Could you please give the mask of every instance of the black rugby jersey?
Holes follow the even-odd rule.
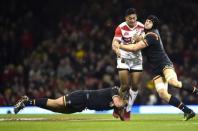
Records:
[[[159,70],[157,69],[163,70],[163,68],[167,65],[172,65],[172,63],[164,49],[163,44],[161,40],[160,35],[158,31],[159,30],[151,30],[151,31],[147,33],[144,39],[145,39],[145,42],[148,46],[142,50],[143,53],[146,57],[149,63],[153,69],[154,71]]]

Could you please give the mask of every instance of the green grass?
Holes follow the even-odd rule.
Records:
[[[7,121],[0,121],[0,131],[197,131],[198,129],[198,118],[196,117],[191,120],[187,121],[183,121],[182,118],[183,117],[181,114],[177,115],[132,115],[132,120],[127,122],[120,121],[116,119],[115,119],[110,115],[104,115],[100,114],[96,115],[78,114],[66,115],[14,115],[10,114],[12,115],[0,115],[0,120],[5,119],[3,120],[7,119]],[[30,120],[30,118],[35,118],[35,119],[39,118],[41,119],[39,120]],[[21,118],[28,118],[28,120],[25,120]]]

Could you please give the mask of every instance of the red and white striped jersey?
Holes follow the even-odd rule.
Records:
[[[130,42],[134,43],[136,41],[132,38],[136,35],[141,35],[144,31],[144,25],[140,22],[137,21],[136,26],[135,26],[132,28],[129,27],[126,22],[121,23],[116,29],[115,32],[114,39],[118,40],[122,44],[128,44]],[[136,57],[139,56],[137,57],[142,57],[141,53],[140,51],[133,53],[134,52],[129,52],[122,50],[121,51],[121,56],[122,58],[126,58],[131,59]],[[135,55],[136,53],[136,56]]]

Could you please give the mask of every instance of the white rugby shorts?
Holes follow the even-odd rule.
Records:
[[[124,58],[117,58],[117,69],[126,69],[130,71],[131,70],[135,70],[142,71],[143,69],[142,61],[143,62],[141,59],[134,59],[136,58],[132,59],[130,59],[126,58],[128,59]]]

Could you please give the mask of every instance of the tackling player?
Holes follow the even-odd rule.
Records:
[[[188,120],[194,117],[195,113],[184,104],[175,97],[172,95],[168,93],[168,84],[178,88],[183,89],[194,94],[198,95],[198,89],[190,84],[184,83],[180,81],[178,81],[177,76],[177,75],[174,69],[173,64],[166,53],[163,46],[158,29],[157,30],[159,22],[159,21],[157,17],[153,15],[150,15],[146,20],[145,25],[144,23],[145,28],[144,30],[146,34],[144,38],[138,42],[134,43],[136,44],[122,45],[118,44],[114,45],[117,50],[119,56],[119,50],[117,49],[122,49],[128,51],[136,52],[137,51],[142,50],[143,54],[147,57],[148,61],[153,69],[153,75],[154,75],[153,79],[155,87],[160,97],[164,100],[171,105],[176,107],[183,111],[184,113],[184,120]]]
[[[124,115],[123,117],[123,112],[122,108],[127,104],[127,102],[122,100],[118,94],[118,88],[116,87],[111,87],[113,88],[109,88],[97,90],[83,90],[75,91],[59,98],[57,99],[40,98],[38,99],[30,99],[26,96],[23,96],[16,104],[14,108],[14,110],[15,114],[16,114],[26,106],[35,106],[55,112],[70,114],[71,113],[80,112],[86,109],[95,110],[97,111],[108,110],[115,108],[117,109],[117,117],[120,117],[121,120],[125,120]]]

